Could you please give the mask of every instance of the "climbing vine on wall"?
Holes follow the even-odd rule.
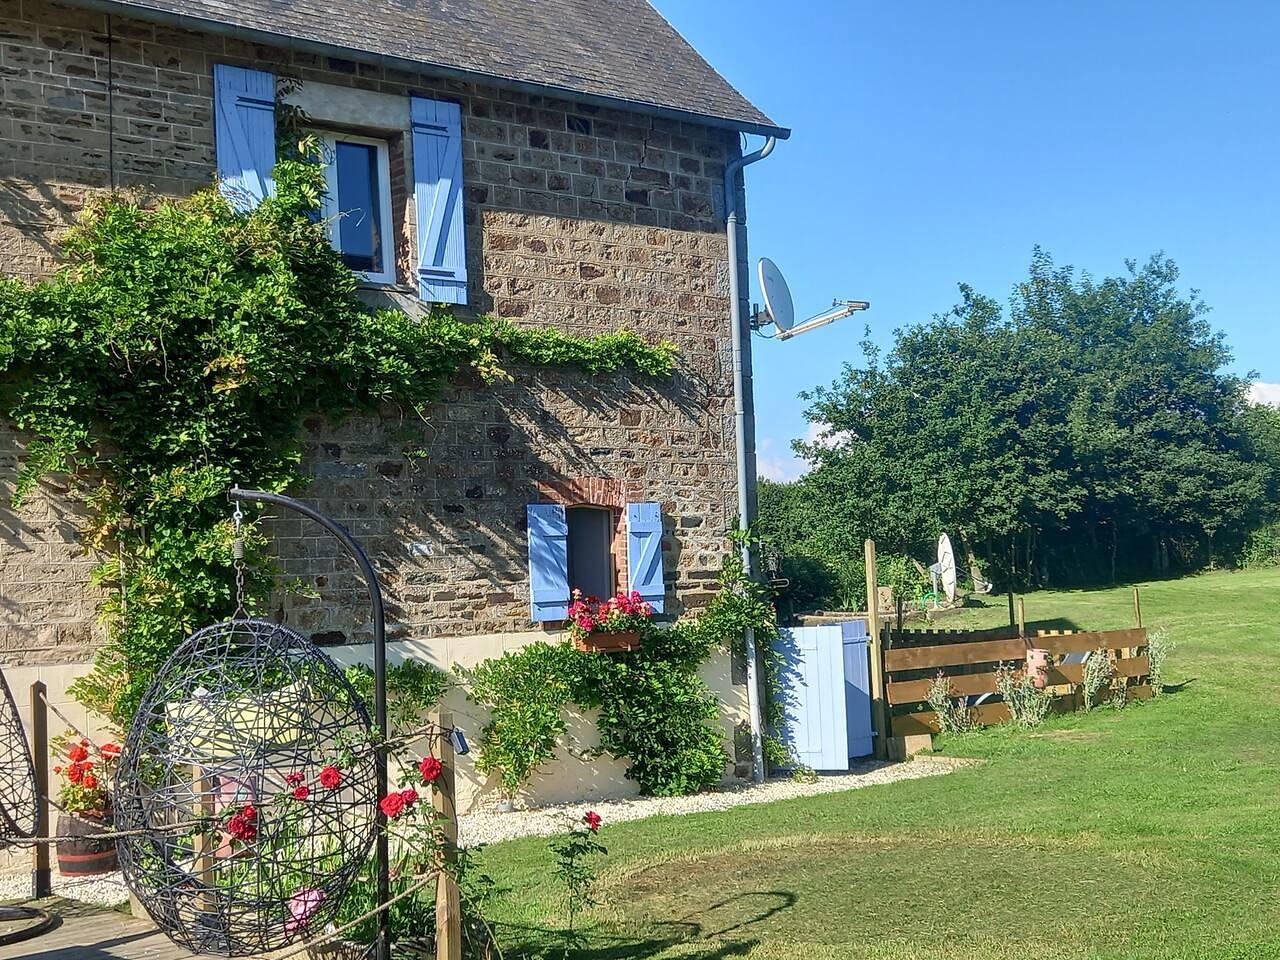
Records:
[[[90,205],[63,244],[68,265],[50,281],[32,285],[0,278],[0,414],[28,433],[27,456],[14,483],[14,501],[28,499],[42,475],[72,473],[87,507],[82,539],[102,559],[93,576],[106,596],[99,611],[107,636],[91,674],[74,691],[83,702],[119,724],[127,723],[151,677],[179,642],[197,626],[230,613],[233,606],[226,491],[232,482],[276,491],[303,487],[301,417],[314,411],[335,419],[390,403],[422,413],[454,375],[470,369],[489,382],[506,376],[504,362],[572,365],[591,373],[625,370],[656,378],[671,374],[677,357],[671,344],[650,345],[628,331],[580,338],[551,330],[523,330],[487,317],[469,323],[441,310],[422,320],[394,310],[372,310],[356,297],[357,280],[331,247],[315,218],[324,186],[323,169],[302,150],[281,161],[274,171],[277,193],[248,214],[236,212],[216,190],[150,204],[126,195],[104,196]],[[250,544],[249,598],[260,605],[273,585],[261,542]]]
[[[567,726],[563,711],[571,703],[596,710],[601,751],[627,761],[626,775],[648,795],[676,795],[696,792],[721,783],[727,762],[718,699],[698,675],[699,668],[715,650],[732,650],[741,656],[745,628],[753,628],[762,657],[766,694],[766,724],[780,730],[784,703],[778,689],[777,616],[768,588],[746,576],[739,550],[747,535],[734,533],[715,597],[701,613],[667,626],[645,624],[639,650],[610,656],[576,650],[571,644],[536,643],[459,673],[472,685],[469,696],[490,709],[492,719],[481,732],[478,765],[483,772],[497,775],[503,793],[512,797],[564,742]],[[788,766],[792,761],[783,743],[771,736],[765,739],[766,759],[772,766]]]

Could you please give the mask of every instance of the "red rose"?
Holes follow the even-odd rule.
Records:
[[[285,776],[285,783],[289,786],[296,786],[303,783],[305,779],[304,773],[299,772],[294,772]]]
[[[68,758],[74,763],[80,763],[87,760],[89,755],[87,750],[84,746],[76,745],[71,748],[68,752]]]
[[[342,780],[342,772],[336,767],[331,765],[323,768],[320,773],[318,778],[321,785],[328,789],[336,789],[340,784]]]
[[[387,795],[381,800],[379,805],[382,812],[387,818],[392,819],[398,816],[403,812],[405,804],[404,799],[400,793],[396,792]]]
[[[295,800],[306,800],[309,795],[309,787],[304,784],[295,787],[292,794]]]
[[[251,841],[257,837],[257,829],[251,818],[247,818],[244,811],[233,815],[227,825],[227,831],[234,839],[244,842]],[[253,810],[250,806],[244,810]]]
[[[594,833],[599,831],[602,822],[602,818],[596,811],[589,811],[584,815],[583,819],[589,830]]]
[[[419,801],[419,793],[413,788],[408,788],[400,792],[400,796],[406,808],[410,808]]]
[[[421,775],[426,783],[432,783],[439,778],[443,769],[441,761],[434,757],[429,756],[422,759],[419,765],[419,771]]]
[[[256,821],[257,815],[257,811],[255,807],[251,805],[246,805],[241,809],[240,813],[248,823],[252,823]]]

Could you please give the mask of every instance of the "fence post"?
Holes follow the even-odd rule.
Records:
[[[1026,617],[1025,598],[1019,598],[1017,603],[1018,609],[1018,625],[1020,638],[1027,639],[1027,624]]]
[[[1008,603],[1009,626],[1014,627],[1018,623],[1015,611],[1015,601],[1014,592],[1010,590],[1007,597]]]
[[[50,836],[50,786],[48,716],[46,703],[47,689],[43,682],[37,680],[31,684],[30,693],[32,756],[36,776],[37,816],[35,836],[37,840],[47,840]],[[32,897],[37,900],[52,896],[50,860],[50,843],[37,841],[33,847]]]
[[[1139,587],[1133,587],[1133,602],[1136,625],[1137,628],[1143,628],[1143,623],[1141,601]]]
[[[876,567],[876,545],[873,539],[868,538],[864,545],[866,573],[868,620],[868,646],[870,661],[870,685],[871,709],[874,740],[874,754],[877,759],[884,759],[888,754],[888,728],[885,707],[885,699],[881,626],[879,612],[878,579]]]
[[[432,796],[433,807],[439,818],[443,841],[436,893],[436,960],[462,960],[462,933],[460,896],[453,868],[457,861],[458,826],[456,806],[456,781],[455,754],[451,734],[453,719],[450,713],[438,712],[434,721],[437,727],[432,740],[432,753],[441,763],[441,773],[433,785]]]

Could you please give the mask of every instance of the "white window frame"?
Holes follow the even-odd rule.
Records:
[[[376,162],[378,171],[382,226],[381,240],[385,263],[384,270],[379,272],[355,271],[366,283],[393,284],[397,282],[390,177],[389,145],[387,140],[352,134],[318,131],[317,135],[324,147],[327,194],[322,203],[321,212],[331,244],[340,252],[338,226],[340,213],[337,207],[338,186],[337,179],[337,142],[343,142],[370,145],[376,148]]]

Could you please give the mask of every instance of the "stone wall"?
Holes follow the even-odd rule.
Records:
[[[552,324],[582,333],[630,327],[646,337],[672,339],[682,350],[680,375],[670,384],[648,385],[622,376],[586,378],[578,373],[516,370],[510,385],[459,383],[422,419],[401,410],[336,425],[310,420],[306,465],[316,479],[308,493],[370,544],[390,591],[393,635],[402,638],[491,634],[529,629],[524,508],[551,490],[596,479],[624,482],[637,498],[663,502],[668,585],[674,613],[703,601],[723,554],[723,535],[734,510],[732,393],[728,346],[727,252],[717,209],[725,160],[738,151],[736,136],[724,131],[269,47],[30,0],[0,0],[0,269],[35,279],[56,268],[56,240],[90,192],[114,185],[179,196],[205,186],[213,176],[212,66],[219,62],[258,67],[301,80],[304,89],[321,84],[405,97],[411,92],[459,101],[463,108],[465,194],[472,307],[528,324]],[[81,659],[92,638],[87,572],[93,563],[73,541],[74,513],[55,487],[20,514],[0,513],[0,635],[7,660]],[[332,544],[291,518],[275,525],[285,572],[320,591],[318,600],[295,596],[281,600],[281,613],[304,630],[332,643],[364,639],[363,592]],[[0,428],[0,480],[9,481],[20,450],[19,437]],[[401,176],[407,151],[393,151]]]

